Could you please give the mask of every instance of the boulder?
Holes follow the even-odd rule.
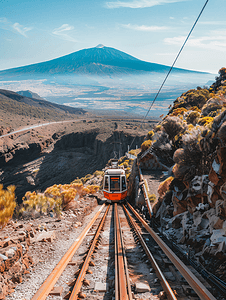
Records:
[[[215,185],[217,185],[219,181],[219,179],[218,174],[214,171],[213,167],[211,167],[208,177],[211,182]]]
[[[211,198],[211,204],[210,202],[211,207],[215,207],[216,203],[216,201],[220,199],[221,197],[219,189],[221,187],[217,186],[214,186],[213,191]]]
[[[197,229],[201,230],[203,229],[207,229],[209,225],[209,220],[207,218],[203,218],[203,215],[201,211],[200,210],[193,212],[193,220],[194,224],[197,228]]]
[[[5,298],[8,293],[8,286],[5,284],[0,283],[0,299],[2,299],[0,300],[5,299]]]
[[[183,235],[186,236],[186,234],[190,231],[188,230],[192,227],[193,221],[193,216],[190,212],[189,214],[189,211],[186,211],[183,215],[182,222],[181,222],[183,230]]]
[[[216,251],[215,254],[218,259],[222,259],[222,260],[224,259],[225,261],[226,253],[226,242],[225,240],[221,242],[220,242]]]
[[[55,240],[55,231],[51,231],[45,232],[45,231],[38,234],[33,238],[31,239],[31,243],[40,242],[46,242],[44,241],[52,242],[53,240],[54,238]]]
[[[220,193],[223,199],[226,201],[226,182],[221,186],[220,191]]]
[[[186,198],[187,193],[184,193],[185,186],[184,186],[183,182],[177,179],[174,179],[171,184],[170,187],[170,188],[172,191],[172,202],[174,207],[173,216],[175,216],[184,212],[187,210],[187,201],[185,200]]]
[[[188,197],[193,196],[202,195],[207,193],[208,188],[208,184],[209,180],[208,175],[204,175],[200,176],[195,176],[190,182],[188,194]]]
[[[185,161],[185,152],[183,148],[180,148],[178,149],[174,152],[173,159],[175,163],[182,165],[184,165]]]
[[[148,282],[136,282],[135,285],[135,289],[137,293],[142,293],[149,292],[151,290],[149,285]]]
[[[0,264],[0,271],[2,274],[5,270],[5,265],[4,261],[1,261]],[[0,299],[1,299],[1,298],[0,297]]]
[[[175,177],[176,178],[183,181],[185,177],[186,174],[190,171],[190,167],[188,166],[181,165],[179,164],[175,164],[172,171]]]
[[[175,195],[172,200],[174,207],[173,215],[175,216],[184,212],[187,210],[187,201],[178,199]]]
[[[222,220],[226,220],[226,201],[222,200],[217,200],[215,204],[216,214],[217,216],[221,217]]]
[[[5,253],[5,254],[8,258],[12,258],[15,254],[16,250],[16,247],[11,247],[13,248],[9,248]]]
[[[223,143],[224,144],[226,144],[226,120],[220,127],[218,131],[218,136],[221,140]]]
[[[226,243],[226,228],[222,229],[213,230],[213,232],[210,239],[211,241],[211,245],[215,245],[219,244],[223,242]]]
[[[220,147],[218,151],[217,150],[217,154],[219,161],[220,166],[219,170],[219,174],[221,177],[224,183],[225,181],[226,183],[226,147]]]
[[[200,193],[199,195],[187,197],[187,207],[188,211],[192,214],[196,211],[198,205],[201,204],[202,204],[204,198],[203,197]]]
[[[172,227],[176,229],[180,228],[182,226],[181,222],[182,224],[182,218],[183,220],[184,213],[180,213],[182,214],[179,214],[175,216],[171,219]]]
[[[21,264],[18,260],[12,267],[9,271],[9,274],[12,275],[16,274],[17,273],[21,272]]]

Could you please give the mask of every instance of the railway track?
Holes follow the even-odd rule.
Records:
[[[205,288],[208,284],[201,278],[197,278],[154,232],[130,204],[126,205],[120,205],[115,203],[114,205],[102,205],[96,214],[64,256],[33,297],[32,300],[57,299],[66,299],[73,300],[77,299],[120,300],[144,299],[197,300],[215,300],[215,297]],[[58,281],[62,282],[61,276],[64,271],[74,261],[74,268],[69,282],[63,284],[64,290],[62,294],[54,294]]]

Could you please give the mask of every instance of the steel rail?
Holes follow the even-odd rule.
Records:
[[[105,204],[103,204],[97,212],[93,218],[85,228],[80,235],[71,246],[57,265],[38,290],[33,297],[32,300],[45,300],[59,278],[71,259],[81,244],[83,240],[94,223],[98,217],[105,206]]]
[[[162,285],[163,289],[166,293],[169,300],[177,300],[177,299],[171,288],[169,284],[158,265],[156,261],[144,240],[139,230],[137,225],[133,219],[132,218],[125,206],[126,205],[123,205],[124,211],[125,211],[131,225],[135,231],[136,234],[147,256],[151,263],[153,268],[156,272],[157,276],[159,279]]]
[[[115,240],[115,266],[117,266],[117,273],[115,273],[115,300],[128,300],[127,290],[127,286],[125,272],[123,257],[121,239],[121,237],[119,225],[118,211],[117,207],[117,203],[115,203],[114,206],[114,220]]]
[[[100,235],[100,233],[102,229],[108,213],[110,206],[110,204],[108,204],[108,206],[104,214],[95,234],[90,247],[88,253],[81,269],[78,276],[71,294],[69,300],[77,300],[78,298],[78,293],[79,293],[82,286],[83,282],[82,282],[84,278],[89,265],[90,260],[93,253],[97,244],[98,239]]]
[[[150,218],[152,218],[153,214],[153,213],[150,201],[149,199],[147,190],[145,184],[142,172],[139,166],[139,170],[140,176],[141,184],[144,196],[145,201],[148,209]]]
[[[128,202],[128,205],[131,210],[134,214],[139,220],[142,224],[143,226],[150,234],[155,241],[160,247],[179,271],[183,277],[184,277],[191,287],[197,294],[200,298],[202,300],[217,300],[199,280],[186,266],[173,252],[162,240],[149,226],[143,219]]]
[[[132,300],[132,297],[131,290],[128,288],[130,284],[128,280],[128,274],[126,270],[127,264],[125,263],[126,259],[124,250],[122,249],[124,248],[122,239],[122,235],[121,231],[119,218],[118,213],[117,203],[115,203],[114,206],[114,219],[115,241],[115,300]]]
[[[128,267],[126,256],[125,248],[124,245],[122,235],[121,225],[119,221],[120,230],[121,234],[122,245],[123,245],[122,249],[124,258],[124,262],[126,275],[127,284],[128,294],[129,299],[133,300],[131,299],[133,299],[131,288],[129,276]]]
[[[114,204],[114,242],[115,258],[115,300],[119,300],[119,286],[118,271],[119,273],[118,269],[118,265],[117,252],[117,232],[115,228],[116,228],[116,220],[115,211],[116,207]]]

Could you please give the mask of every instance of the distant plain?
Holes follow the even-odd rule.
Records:
[[[45,79],[41,78],[35,78],[31,75],[31,79],[17,80],[14,78],[11,80],[4,80],[0,81],[0,88],[14,91],[29,90],[38,94],[43,98],[51,102],[67,105],[72,107],[81,108],[96,115],[115,115],[137,117],[142,117],[148,110],[164,78],[165,74],[153,74],[149,75],[141,75],[116,78],[106,78],[95,76],[49,76]],[[167,82],[158,97],[150,112],[149,117],[157,117],[162,114],[167,114],[169,105],[178,97],[189,89],[211,84],[214,80],[215,75],[203,73],[198,75],[181,74],[181,76],[172,75]]]

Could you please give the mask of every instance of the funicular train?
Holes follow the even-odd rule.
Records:
[[[104,197],[108,200],[106,201],[112,203],[117,202],[123,202],[127,197],[127,189],[126,176],[124,168],[120,166],[118,166],[118,160],[112,158],[111,162],[111,166],[107,168],[104,175],[103,189]]]

